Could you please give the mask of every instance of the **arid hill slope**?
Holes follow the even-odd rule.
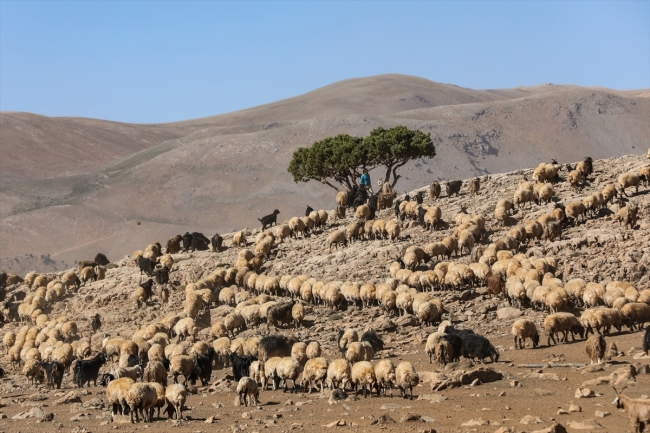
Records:
[[[202,231],[210,235],[258,225],[257,219],[277,208],[282,217],[303,214],[305,206],[333,208],[334,190],[316,183],[295,185],[286,169],[294,149],[339,132],[363,136],[378,126],[389,127],[402,124],[431,133],[439,154],[431,161],[415,161],[403,168],[398,190],[409,190],[436,180],[458,179],[525,168],[555,157],[560,163],[574,162],[588,155],[599,158],[642,152],[650,139],[650,100],[641,92],[626,92],[553,85],[494,91],[476,91],[416,78],[392,75],[344,81],[289,100],[224,115],[173,124],[172,130],[186,133],[116,160],[91,173],[12,184],[0,188],[1,265],[12,271],[57,269],[101,251],[113,259],[129,253],[139,245],[187,231]],[[47,265],[26,255],[50,255]],[[383,173],[370,173],[375,182]]]

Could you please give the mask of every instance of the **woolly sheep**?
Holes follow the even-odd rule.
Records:
[[[165,368],[161,362],[157,361],[153,361],[150,359],[148,364],[145,368],[143,372],[143,382],[156,382],[162,384],[163,386],[167,386],[167,372]]]
[[[312,359],[317,358],[321,356],[321,347],[319,342],[317,341],[311,341],[307,346],[306,351],[306,355],[308,359]]]
[[[284,357],[279,360],[275,366],[274,383],[279,380],[283,380],[283,389],[286,393],[287,387],[287,381],[291,379],[293,383],[292,392],[297,392],[297,385],[296,381],[298,377],[303,370],[302,365],[292,357]]]
[[[238,394],[240,404],[244,404],[246,406],[256,406],[259,399],[259,390],[256,381],[249,377],[242,377],[239,381],[236,390]]]
[[[533,348],[537,347],[539,340],[539,336],[537,328],[534,322],[528,319],[518,319],[513,323],[511,332],[514,337],[515,349],[523,349],[525,346],[525,340],[529,337],[532,341]]]
[[[235,335],[235,331],[241,331],[246,329],[246,323],[243,316],[236,312],[230,312],[224,319],[224,325],[229,333],[233,336]]]
[[[195,337],[198,331],[195,321],[190,316],[185,318],[181,319],[175,324],[173,328],[174,332],[178,337],[179,341],[185,340],[188,337],[196,338]]]
[[[174,383],[178,383],[177,377],[181,374],[184,378],[186,383],[189,377],[192,373],[194,369],[194,364],[192,358],[188,356],[184,355],[177,355],[172,357],[171,356],[169,371],[172,375],[174,379]]]
[[[398,222],[394,220],[390,220],[386,222],[386,227],[385,229],[388,237],[391,241],[395,241],[398,240],[400,232],[400,226]]]
[[[345,388],[346,384],[350,382],[351,370],[350,365],[347,360],[342,358],[338,358],[330,362],[328,366],[327,373],[327,382],[328,386],[332,389]]]
[[[410,399],[414,398],[413,397],[413,388],[419,384],[419,377],[417,373],[410,362],[402,361],[397,366],[395,370],[396,380],[396,385],[400,390],[401,395],[405,398],[407,397],[406,390],[409,389],[410,393]]]
[[[320,382],[320,390],[322,394],[328,370],[328,363],[326,359],[321,357],[317,357],[308,360],[305,365],[302,377],[301,387],[305,388],[305,382],[308,386],[308,393],[311,393],[313,387]]]
[[[545,318],[543,325],[549,336],[548,335],[547,345],[550,345],[551,339],[556,344],[555,334],[562,332],[564,337],[562,341],[568,342],[568,332],[571,332],[573,341],[575,341],[574,333],[578,333],[582,339],[584,335],[584,328],[578,319],[573,314],[560,312],[561,313],[555,313],[550,315]]]
[[[631,187],[635,187],[635,193],[638,194],[638,190],[641,177],[635,173],[627,173],[625,174],[621,174],[618,179],[618,183],[619,189],[622,195],[628,196],[624,189]]]
[[[599,365],[601,363],[605,353],[606,347],[606,343],[604,337],[601,335],[593,335],[586,340],[586,346],[585,350],[590,359],[592,364],[596,361]]]
[[[349,344],[345,353],[346,359],[352,364],[359,361],[370,361],[374,356],[374,351],[371,345],[367,342],[354,342]]]
[[[106,404],[110,407],[113,416],[120,414],[126,414],[126,408],[127,404],[125,401],[125,396],[135,382],[132,378],[125,377],[110,381],[106,388]]]
[[[135,381],[142,376],[143,372],[141,365],[137,365],[132,367],[118,367],[114,369],[112,373],[115,378],[128,377]]]
[[[133,424],[133,415],[135,411],[136,421],[138,423],[138,411],[143,417],[144,422],[151,422],[151,415],[153,411],[151,409],[155,404],[157,400],[157,393],[155,387],[147,383],[134,383],[124,397],[124,399],[131,411],[131,421]]]
[[[327,241],[327,245],[329,246],[329,250],[331,253],[331,245],[335,245],[338,250],[338,248],[339,244],[343,244],[344,247],[347,246],[347,242],[346,234],[342,231],[338,230],[333,232],[328,236]]]
[[[374,369],[370,362],[364,361],[360,361],[353,364],[350,374],[350,380],[354,387],[355,393],[357,393],[360,384],[363,388],[364,397],[367,397],[368,391],[372,392],[373,385],[375,387],[376,379]]]

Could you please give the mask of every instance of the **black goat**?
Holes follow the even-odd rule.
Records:
[[[101,386],[105,387],[113,380],[115,380],[115,376],[109,373],[104,373],[101,378],[100,383]]]
[[[154,283],[152,279],[148,279],[146,282],[140,284],[140,286],[144,289],[146,296],[147,294],[147,299],[152,297],[153,296],[153,292],[152,287],[153,289],[153,283]]]
[[[398,217],[400,217],[400,205],[403,201],[404,200],[398,199],[395,201],[394,208],[395,216]]]
[[[166,357],[162,359],[161,363],[168,372],[169,372],[170,366],[170,360]]]
[[[310,214],[310,213],[314,211],[315,210],[308,205],[306,209],[305,215],[307,218]]]
[[[47,385],[48,389],[55,387],[60,390],[62,380],[65,372],[65,368],[62,363],[55,361],[47,363],[43,361],[40,366],[43,373],[47,380]]]
[[[193,232],[192,235],[191,247],[191,251],[205,251],[209,249],[210,244],[210,240],[206,236],[199,232]]]
[[[156,268],[153,273],[155,279],[158,284],[167,284],[169,281],[169,269],[165,266],[161,267],[163,268]]]
[[[498,361],[499,357],[499,353],[489,341],[487,338],[473,333],[467,333],[462,338],[462,342],[461,355],[465,358],[472,358],[470,359],[478,358],[482,363],[487,356],[493,363]]]
[[[141,273],[140,276],[144,272],[146,275],[151,277],[155,268],[155,262],[147,258],[141,256],[139,257],[138,258],[138,265]]]
[[[182,252],[186,252],[189,251],[192,246],[193,242],[193,235],[188,232],[186,232],[182,237],[182,241],[183,245]]]
[[[215,252],[220,252],[222,245],[223,239],[217,232],[211,239],[211,243],[212,251]]]
[[[459,195],[462,185],[462,181],[458,180],[454,181],[448,181],[446,185],[446,190],[448,197],[450,197],[454,194]]]
[[[209,383],[212,372],[212,366],[213,360],[216,354],[214,348],[210,347],[204,355],[197,354],[194,359],[195,372],[196,370],[199,379],[200,379],[203,386],[205,386]]]
[[[243,377],[249,376],[250,372],[250,366],[252,362],[257,360],[257,358],[253,356],[239,356],[236,352],[232,352],[230,356],[233,371],[234,379],[237,382]]]
[[[267,215],[257,220],[262,223],[262,231],[266,229],[267,226],[270,226],[277,225],[277,215],[281,212],[277,209],[275,209],[272,214]]]
[[[423,196],[424,192],[422,191],[420,191],[416,193],[416,202],[421,205],[423,202]]]
[[[589,175],[593,173],[593,159],[590,157],[585,157],[583,160],[587,167],[587,175]]]
[[[377,335],[375,331],[369,330],[362,334],[360,341],[363,342],[368,342],[372,347],[375,353],[376,353],[384,349],[384,344],[382,338]]]
[[[140,365],[140,360],[138,356],[131,354],[130,353],[127,359],[127,367],[133,367],[137,365]]]
[[[98,331],[100,329],[101,325],[101,317],[99,314],[95,314],[91,319],[91,325],[93,332],[94,333]]]
[[[96,386],[99,370],[106,361],[106,354],[100,353],[93,358],[88,360],[78,360],[74,369],[74,377],[79,388],[82,388],[86,384],[90,385],[90,381],[93,381],[95,387]]]
[[[293,335],[288,338],[285,335],[273,334],[261,338],[258,351],[260,362],[264,362],[273,357],[283,357],[290,356],[292,347],[297,340]]]
[[[354,201],[357,195],[359,188],[357,185],[353,185],[351,189],[347,193],[347,200],[346,207],[350,208],[351,207],[352,207]]]
[[[644,335],[642,347],[645,354],[647,355],[650,350],[650,326],[648,326]]]
[[[7,273],[3,271],[3,272],[0,273],[0,289],[2,289],[6,288],[8,275],[7,274]]]
[[[418,209],[418,215],[417,219],[420,226],[423,227],[424,225],[424,217],[427,211],[427,209],[420,207]]]
[[[104,254],[100,253],[99,253],[95,256],[94,261],[94,262],[98,264],[98,265],[105,266],[109,264],[110,262]]]
[[[5,373],[4,369],[0,368],[0,378],[1,378],[5,377],[6,373]]]
[[[465,335],[470,334],[474,334],[474,332],[470,329],[459,329],[455,328],[452,326],[446,326],[444,330],[443,331],[444,334],[456,335],[460,337],[460,338],[464,338]]]

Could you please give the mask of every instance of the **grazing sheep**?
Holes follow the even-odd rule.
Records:
[[[550,345],[551,340],[556,344],[555,334],[559,333],[563,333],[563,337],[562,341],[568,342],[568,333],[571,332],[572,340],[575,341],[575,333],[579,334],[580,338],[584,338],[585,329],[576,316],[570,313],[558,312],[560,313],[554,313],[546,317],[543,324],[544,328],[548,334],[547,345]]]
[[[234,337],[236,331],[240,332],[246,329],[246,322],[243,316],[236,312],[230,312],[224,319],[224,325],[227,331]]]
[[[440,184],[436,181],[433,181],[429,186],[429,196],[432,201],[433,201],[437,200],[440,196],[441,192],[441,188]]]
[[[376,380],[374,369],[370,362],[364,361],[360,361],[353,364],[350,374],[350,380],[354,387],[355,393],[356,395],[360,384],[363,388],[364,398],[367,398],[368,391],[372,392],[372,388],[375,386]]]
[[[181,375],[184,377],[184,383],[186,384],[191,375],[193,377],[194,369],[194,363],[191,357],[184,355],[175,355],[170,360],[170,364],[169,371],[172,375],[174,379],[174,383],[178,383],[178,376]]]
[[[622,195],[628,196],[624,189],[631,187],[635,187],[635,193],[638,194],[639,184],[641,180],[641,175],[634,173],[626,173],[628,174],[623,174],[619,176],[618,181],[619,190]]]
[[[348,242],[346,236],[345,232],[338,230],[333,232],[328,236],[327,240],[327,244],[329,247],[329,252],[331,252],[331,245],[335,245],[338,250],[339,243],[340,244],[341,244],[345,247],[346,247]]]
[[[480,179],[478,178],[474,178],[470,180],[469,185],[469,189],[470,195],[477,195],[480,189]]]
[[[239,396],[240,404],[244,404],[246,406],[256,406],[259,399],[259,390],[256,381],[249,377],[242,377],[239,381],[236,390]]]
[[[327,375],[328,367],[328,363],[326,359],[321,357],[317,357],[308,360],[305,365],[302,377],[301,387],[304,389],[308,389],[308,393],[311,393],[313,387],[318,385],[320,381],[320,391],[323,392],[325,382]],[[304,387],[307,382],[308,388]]]
[[[401,395],[405,398],[408,397],[406,392],[407,388],[410,392],[410,399],[413,400],[413,388],[419,384],[419,377],[417,373],[411,363],[406,361],[401,361],[397,366],[395,370],[395,374],[396,378],[395,383],[400,390]]]
[[[135,383],[133,379],[126,377],[118,379],[111,380],[106,387],[106,404],[111,408],[112,416],[127,414],[127,404],[125,400],[126,395],[134,383]]]
[[[525,346],[525,340],[529,337],[532,341],[533,348],[536,348],[539,342],[539,336],[537,328],[534,322],[528,319],[518,319],[513,323],[511,332],[514,337],[515,349],[523,349]]]
[[[167,372],[165,368],[161,362],[155,361],[151,361],[150,357],[150,361],[144,370],[143,375],[143,382],[156,382],[162,384],[163,386],[167,386]]]
[[[283,357],[276,363],[273,379],[275,389],[278,385],[281,379],[283,382],[283,391],[287,392],[287,380],[292,380],[293,384],[291,393],[298,392],[296,380],[303,370],[302,365],[292,357]]]
[[[124,397],[124,399],[129,407],[131,412],[131,423],[133,423],[133,416],[135,411],[136,422],[139,422],[138,413],[142,415],[144,422],[151,422],[153,410],[151,410],[156,403],[157,399],[157,392],[155,387],[147,383],[134,383]]]
[[[127,377],[132,379],[136,382],[142,376],[143,372],[141,365],[137,365],[132,367],[118,367],[114,369],[112,373],[115,378]]]
[[[632,203],[626,206],[623,206],[625,202],[619,201],[619,206],[621,206],[616,215],[615,218],[619,223],[621,225],[625,224],[626,229],[629,227],[633,229],[636,226],[638,210],[638,206],[636,204]]]
[[[339,331],[338,340],[338,347],[341,353],[345,353],[348,347],[351,343],[358,342],[359,338],[357,333],[354,329],[349,328]]]
[[[270,327],[273,326],[277,328],[280,323],[284,323],[287,324],[292,322],[293,318],[292,314],[295,301],[287,301],[278,303],[269,307],[267,311],[267,331],[271,332],[270,331]]]
[[[374,356],[374,351],[371,345],[367,342],[355,342],[349,344],[345,354],[345,358],[352,364],[359,361],[370,361]]]
[[[586,352],[590,359],[592,365],[595,361],[600,364],[604,356],[606,348],[606,343],[604,337],[601,335],[593,335],[587,339],[586,346]]]
[[[630,319],[633,325],[638,325],[638,329],[641,330],[646,322],[650,322],[650,307],[647,303],[637,302],[631,302],[624,305],[620,310],[620,311]]]
[[[340,386],[344,389],[347,383],[350,383],[351,371],[351,367],[347,360],[342,358],[338,358],[330,362],[328,366],[327,373],[327,382],[328,386],[332,389],[338,389]]]

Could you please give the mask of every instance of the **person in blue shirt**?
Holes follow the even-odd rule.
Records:
[[[369,190],[371,194],[373,193],[371,185],[371,182],[369,174],[367,169],[364,169],[362,174],[359,180],[359,184]]]

